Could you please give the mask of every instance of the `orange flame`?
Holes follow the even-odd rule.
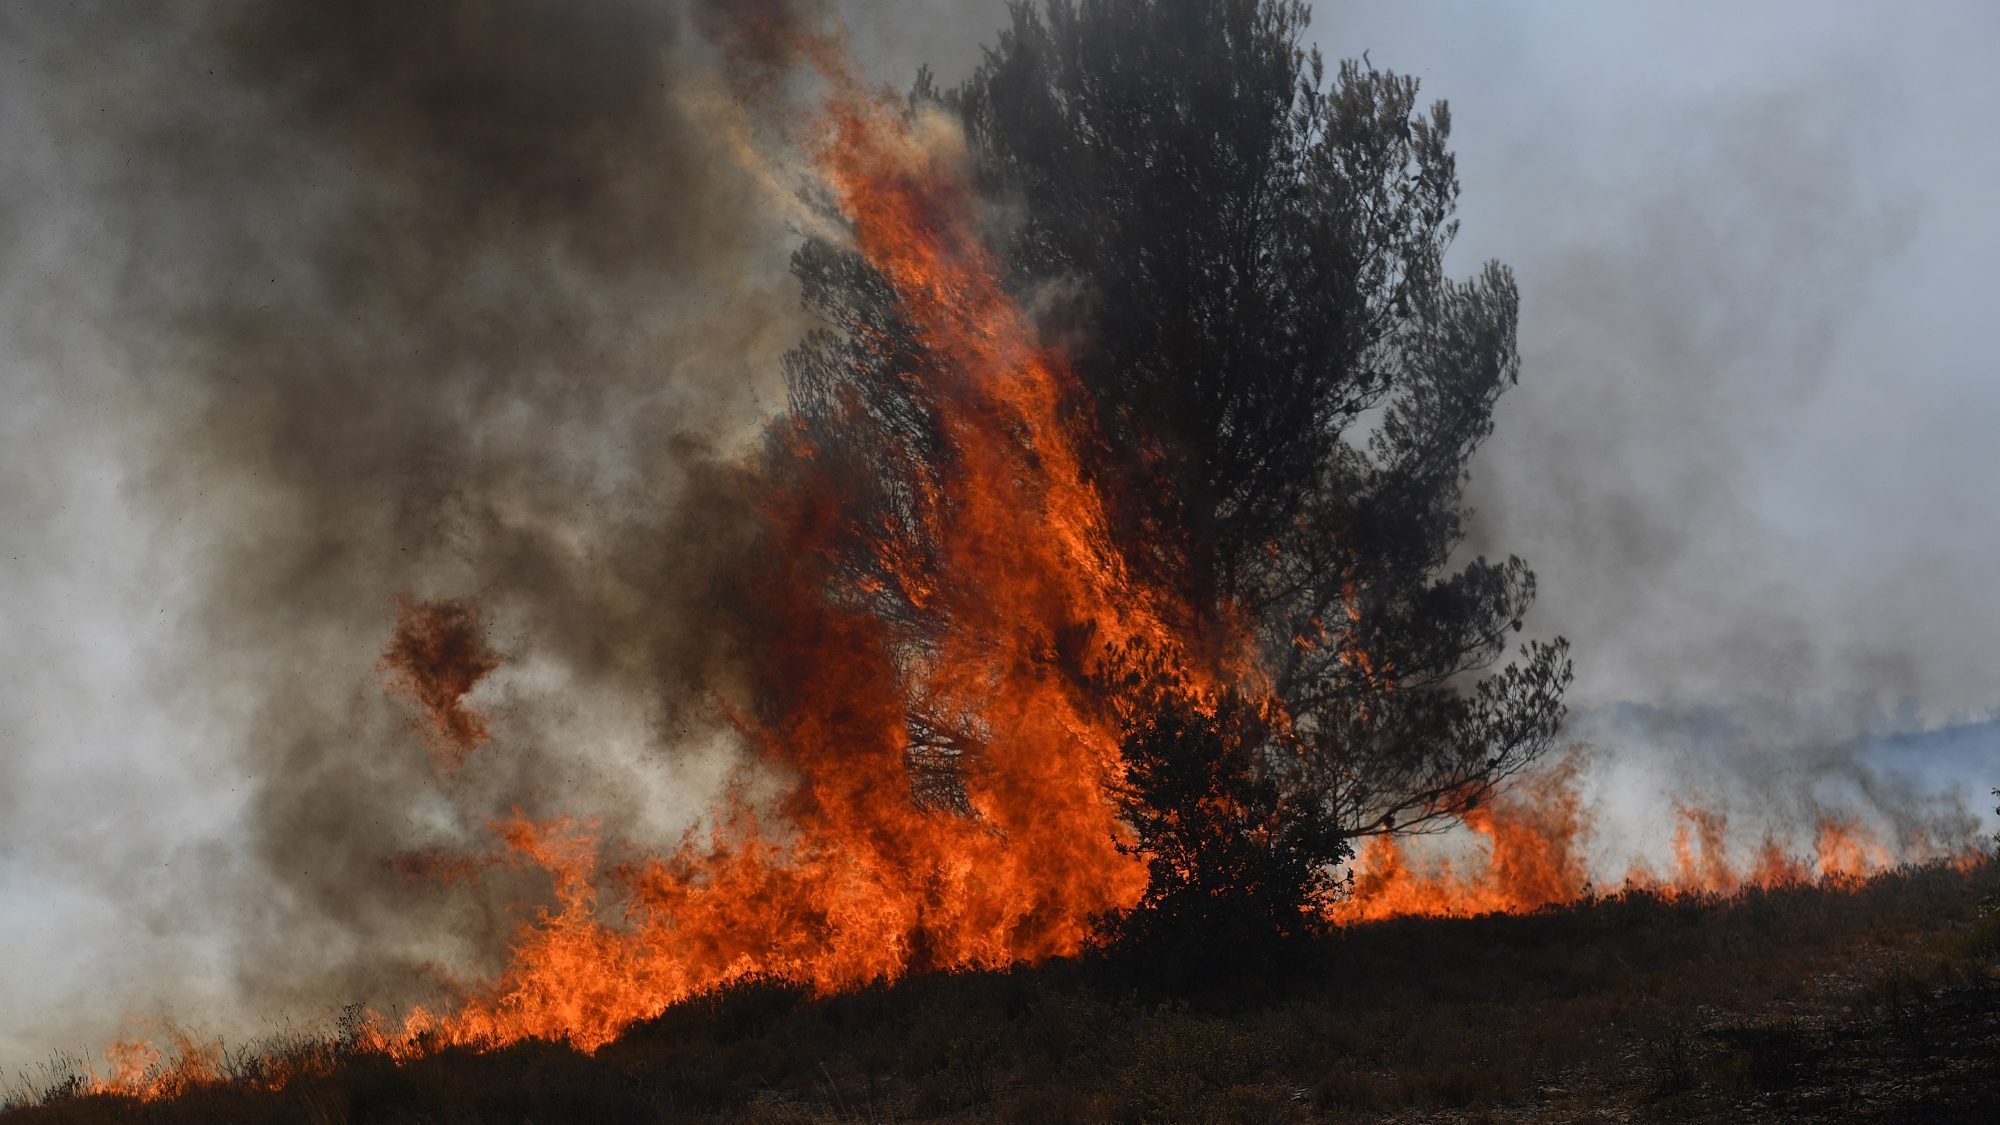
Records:
[[[1521,782],[1493,804],[1468,814],[1464,823],[1483,843],[1483,855],[1462,866],[1443,859],[1419,866],[1411,860],[1407,845],[1389,837],[1371,837],[1356,860],[1351,894],[1332,909],[1332,919],[1346,924],[1405,916],[1464,917],[1495,913],[1523,913],[1590,900],[1598,893],[1587,858],[1591,825],[1577,794],[1578,766],[1571,760]],[[1719,811],[1682,803],[1671,844],[1673,868],[1663,877],[1644,864],[1634,864],[1615,887],[1674,898],[1691,895],[1730,896],[1749,890],[1818,883],[1844,888],[1903,864],[1948,861],[1964,866],[1977,860],[1978,852],[1942,848],[1919,836],[1892,848],[1859,820],[1824,813],[1818,818],[1811,856],[1791,855],[1777,838],[1767,835],[1749,851],[1746,866],[1732,861],[1728,818]]]
[[[1519,785],[1497,803],[1472,810],[1465,818],[1466,826],[1486,841],[1488,858],[1485,868],[1463,873],[1446,860],[1420,871],[1411,864],[1405,845],[1389,835],[1370,838],[1355,861],[1352,893],[1333,907],[1332,919],[1346,925],[1407,915],[1466,916],[1499,912],[1521,913],[1579,899],[1588,893],[1590,877],[1578,844],[1589,823],[1574,787],[1577,766],[1568,763]]]
[[[973,192],[951,134],[905,114],[894,97],[865,90],[822,51],[815,59],[832,85],[818,158],[862,255],[900,294],[900,311],[954,381],[940,396],[956,479],[936,536],[940,558],[931,574],[897,573],[953,624],[913,669],[875,619],[825,598],[830,491],[787,480],[762,490],[778,568],[768,587],[782,634],[756,669],[784,704],[740,725],[755,754],[792,779],[769,828],[745,802],[731,802],[707,838],[667,855],[630,855],[610,864],[589,825],[511,820],[495,827],[514,856],[551,872],[556,903],[521,928],[502,978],[446,1016],[417,1011],[397,1029],[376,1028],[376,1045],[399,1054],[451,1043],[494,1045],[531,1037],[562,1039],[588,1051],[681,998],[751,974],[782,974],[830,991],[929,967],[997,966],[1080,951],[1095,915],[1132,904],[1144,885],[1143,866],[1116,846],[1124,831],[1109,793],[1118,771],[1116,716],[1080,687],[1077,671],[1106,670],[1127,644],[1181,652],[1169,599],[1136,583],[1123,565],[1063,412],[1073,381],[999,283],[996,265],[974,231]],[[913,702],[991,733],[963,785],[969,816],[928,810],[911,797],[908,716]],[[795,461],[809,467],[814,451],[794,441]]]
[[[222,1052],[219,1044],[200,1041],[181,1029],[172,1029],[167,1036],[172,1052],[165,1051],[147,1039],[119,1039],[104,1051],[111,1072],[107,1078],[90,1077],[83,1085],[86,1093],[107,1094],[146,1100],[172,1099],[195,1087],[216,1083],[222,1079]]]

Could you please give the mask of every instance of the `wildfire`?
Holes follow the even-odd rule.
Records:
[[[975,194],[954,134],[855,80],[825,41],[802,50],[830,88],[814,156],[863,257],[899,295],[899,311],[950,377],[936,392],[951,465],[950,496],[934,502],[936,560],[880,560],[911,597],[953,624],[913,655],[853,598],[826,597],[840,488],[805,437],[788,436],[787,478],[750,482],[762,502],[770,618],[784,624],[759,643],[755,696],[776,702],[737,719],[750,754],[789,782],[785,795],[766,808],[732,795],[700,836],[662,854],[603,839],[589,821],[508,819],[492,826],[504,850],[489,861],[412,857],[412,876],[494,862],[536,866],[551,877],[554,901],[519,928],[501,977],[446,1012],[416,1011],[398,1024],[378,1018],[359,1032],[363,1044],[397,1055],[545,1037],[591,1051],[678,1001],[752,975],[784,976],[828,993],[925,969],[1006,966],[1080,952],[1096,915],[1132,905],[1145,885],[1142,862],[1119,850],[1117,715],[1081,688],[1076,670],[1109,671],[1132,645],[1171,655],[1207,651],[1170,623],[1187,619],[1168,594],[1142,585],[1123,566],[1078,447],[1071,377],[1006,290],[975,225]],[[1594,890],[1582,850],[1590,826],[1569,767],[1548,774],[1465,818],[1487,847],[1483,865],[1420,865],[1392,838],[1371,839],[1356,861],[1353,893],[1332,911],[1335,921],[1528,911],[1587,898]],[[407,605],[384,662],[392,688],[418,704],[441,770],[456,769],[490,732],[464,697],[498,665],[466,604]],[[1810,860],[1788,858],[1772,843],[1746,869],[1731,865],[1721,816],[1684,808],[1670,876],[1634,869],[1626,883],[1667,894],[1722,893],[1820,877],[1854,879],[1899,859],[1856,822],[1824,820]],[[938,811],[912,799],[909,760],[913,708],[986,732],[976,760],[962,772],[964,811]],[[217,1076],[215,1052],[182,1040],[172,1062],[149,1044],[121,1044],[102,1090],[165,1097]],[[1246,677],[1241,656],[1184,658],[1179,673],[1204,690]],[[1357,644],[1346,657],[1388,682]]]
[[[165,1050],[149,1040],[135,1038],[118,1040],[105,1050],[111,1074],[90,1084],[90,1092],[114,1094],[148,1100],[173,1098],[192,1088],[220,1081],[222,1076],[222,1051],[219,1045],[200,1041],[180,1030],[174,1028],[166,1035],[171,1051]]]
[[[750,975],[780,975],[828,992],[931,968],[999,966],[1080,952],[1094,915],[1131,905],[1145,885],[1140,863],[1116,847],[1124,832],[1110,794],[1117,777],[1117,717],[1064,667],[1110,668],[1130,643],[1186,654],[1171,597],[1138,584],[1121,563],[1065,413],[1073,382],[1007,292],[974,224],[974,196],[954,134],[857,83],[823,47],[811,55],[831,87],[816,156],[860,253],[899,295],[898,310],[949,375],[936,396],[953,469],[948,500],[931,504],[938,559],[881,559],[891,580],[952,623],[919,658],[908,658],[857,598],[824,598],[840,483],[814,468],[818,452],[802,436],[788,438],[794,477],[759,483],[778,572],[764,576],[782,626],[755,669],[780,705],[739,725],[754,754],[792,779],[774,810],[732,800],[701,838],[669,854],[611,854],[588,823],[511,820],[496,826],[512,859],[550,872],[556,903],[521,929],[503,977],[447,1015],[418,1011],[398,1027],[376,1026],[375,1044],[394,1053],[552,1037],[589,1051],[678,1000]],[[1335,921],[1527,911],[1582,900],[1595,892],[1583,851],[1589,828],[1572,765],[1548,772],[1465,818],[1487,847],[1484,864],[1417,866],[1394,839],[1373,839],[1357,859],[1353,893],[1333,910]],[[1722,816],[1684,807],[1673,873],[1662,878],[1635,866],[1624,885],[1669,894],[1714,893],[1883,870],[1893,857],[1857,823],[1825,820],[1812,859],[1793,859],[1769,842],[1747,869],[1732,865]],[[968,814],[934,811],[911,799],[909,714],[959,715],[988,735],[963,783]],[[1228,677],[1190,661],[1181,674],[1211,689]]]
[[[1469,864],[1442,859],[1425,864],[1413,862],[1407,845],[1391,837],[1371,837],[1355,860],[1352,894],[1335,906],[1331,917],[1344,925],[1405,916],[1466,917],[1497,913],[1524,913],[1581,902],[1605,892],[1640,891],[1668,898],[1735,895],[1750,890],[1822,883],[1846,887],[1899,865],[1949,860],[1962,863],[1975,854],[1938,847],[1921,836],[1893,848],[1860,820],[1831,814],[1819,815],[1809,855],[1788,851],[1783,841],[1767,834],[1738,862],[1726,815],[1697,805],[1677,803],[1671,869],[1662,875],[1643,862],[1632,863],[1621,877],[1600,885],[1588,861],[1591,823],[1577,791],[1580,768],[1573,759],[1517,784],[1495,803],[1470,813],[1463,822],[1482,846]]]
[[[937,394],[955,473],[935,531],[940,556],[928,572],[885,558],[886,570],[953,626],[914,659],[871,616],[824,595],[839,483],[814,469],[815,449],[794,437],[787,478],[759,483],[774,568],[767,584],[781,625],[756,668],[778,706],[739,721],[753,754],[791,779],[789,792],[769,811],[735,800],[718,812],[707,836],[670,854],[608,854],[590,824],[513,820],[495,826],[513,860],[549,871],[556,900],[515,935],[511,963],[498,982],[447,1015],[418,1011],[398,1027],[376,1026],[374,1044],[393,1053],[551,1037],[590,1050],[679,999],[752,974],[785,975],[827,992],[930,967],[996,966],[1079,952],[1095,915],[1133,903],[1145,883],[1142,865],[1116,847],[1122,831],[1110,793],[1117,769],[1117,717],[1079,688],[1071,669],[1104,670],[1129,645],[1181,652],[1169,599],[1136,583],[1123,567],[1063,411],[1072,381],[998,282],[998,270],[974,230],[973,193],[951,133],[905,113],[898,99],[863,88],[822,44],[808,53],[831,87],[816,156],[862,255],[899,294],[899,310],[951,377]],[[919,702],[925,714],[960,716],[989,735],[962,782],[969,815],[931,811],[910,798],[908,717]],[[460,702],[477,674],[432,689],[407,688],[447,731],[484,731]],[[397,639],[431,637],[460,617],[416,606]]]

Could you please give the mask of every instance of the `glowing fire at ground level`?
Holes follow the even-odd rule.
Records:
[[[1670,863],[1663,869],[1643,860],[1632,860],[1620,876],[1603,880],[1590,863],[1589,819],[1576,789],[1577,769],[1570,763],[1525,780],[1491,806],[1471,812],[1464,823],[1479,845],[1471,863],[1413,861],[1408,845],[1392,837],[1375,837],[1363,843],[1353,867],[1352,894],[1333,908],[1331,918],[1345,924],[1408,916],[1455,917],[1528,912],[1585,902],[1600,895],[1637,891],[1674,899],[1691,896],[1727,897],[1751,890],[1821,883],[1845,888],[1901,865],[1948,861],[1963,867],[1979,861],[1978,850],[1941,847],[1921,837],[1892,846],[1861,820],[1832,813],[1818,814],[1805,847],[1768,832],[1753,843],[1731,835],[1726,816],[1687,802],[1677,803]]]
[[[1870,878],[1904,867],[1939,863],[1970,871],[1986,859],[1977,848],[1946,852],[1919,841],[1895,849],[1858,821],[1825,816],[1816,827],[1810,855],[1793,854],[1769,837],[1748,848],[1728,836],[1724,817],[1681,804],[1670,865],[1663,870],[1637,862],[1617,885],[1594,881],[1585,857],[1587,820],[1574,788],[1575,770],[1561,767],[1525,782],[1513,797],[1467,819],[1476,845],[1456,862],[1417,858],[1410,845],[1385,836],[1365,842],[1354,865],[1350,894],[1331,909],[1329,919],[1344,927],[1408,917],[1469,917],[1560,909],[1631,894],[1724,903],[1749,892],[1811,886],[1843,892],[1860,891]],[[158,1043],[137,1037],[107,1048],[108,1076],[88,1082],[88,1092],[150,1100],[175,1097],[195,1087],[232,1081],[279,1089],[299,1074],[329,1069],[343,1052],[371,1051],[409,1060],[452,1045],[492,1050],[529,1037],[561,1040],[589,1054],[624,1031],[680,1002],[748,977],[785,974],[747,956],[730,971],[705,981],[633,977],[633,952],[616,948],[636,935],[599,919],[598,885],[621,871],[602,865],[596,840],[574,823],[535,825],[517,821],[498,826],[514,862],[539,865],[553,876],[560,905],[524,927],[515,945],[510,994],[496,1002],[475,1002],[453,1016],[416,1011],[399,1026],[371,1013],[343,1029],[344,1042],[273,1057],[247,1068],[232,1065],[223,1045],[171,1029]],[[803,978],[820,993],[839,992],[901,974],[845,980]],[[540,1021],[567,1019],[570,1027],[524,1033],[531,1012]],[[530,997],[525,988],[549,990]]]

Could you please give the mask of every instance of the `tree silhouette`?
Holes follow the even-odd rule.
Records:
[[[1519,661],[1492,672],[1534,595],[1534,576],[1520,560],[1456,559],[1468,518],[1462,487],[1499,395],[1518,378],[1516,287],[1498,263],[1456,282],[1443,274],[1458,190],[1445,104],[1418,111],[1416,82],[1355,60],[1329,76],[1321,56],[1300,46],[1310,12],[1293,0],[1053,0],[1038,9],[1022,2],[970,81],[948,92],[920,77],[911,111],[941,111],[962,123],[1010,287],[1079,380],[1078,425],[1127,566],[1186,606],[1182,634],[1215,642],[1249,631],[1282,715],[1246,720],[1242,701],[1198,703],[1156,684],[1128,714],[1131,819],[1150,855],[1186,846],[1171,836],[1206,796],[1261,824],[1275,811],[1339,828],[1302,833],[1312,853],[1301,868],[1284,848],[1292,902],[1314,893],[1310,871],[1342,859],[1348,836],[1436,827],[1474,806],[1550,744],[1570,674],[1565,641],[1524,646]],[[877,613],[915,638],[946,626],[879,573],[879,559],[924,560],[950,458],[930,395],[944,374],[898,314],[897,294],[855,254],[825,239],[809,239],[793,259],[808,304],[826,323],[787,359],[797,424],[856,482],[845,563]],[[924,799],[952,805],[954,771],[979,750],[977,737],[931,715],[912,716],[912,760]],[[1242,886],[1264,878],[1228,864],[1211,875]],[[1221,853],[1196,847],[1189,862],[1209,865]],[[1222,768],[1188,772],[1205,754]]]

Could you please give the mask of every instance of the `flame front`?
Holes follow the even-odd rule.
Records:
[[[1335,905],[1331,919],[1342,924],[1378,921],[1400,916],[1467,917],[1498,913],[1524,913],[1583,902],[1604,893],[1638,891],[1672,899],[1693,896],[1728,897],[1752,890],[1815,884],[1848,887],[1900,865],[1948,861],[1964,867],[1980,857],[1975,848],[1943,846],[1921,835],[1892,845],[1859,819],[1824,812],[1817,817],[1809,850],[1788,850],[1784,841],[1767,834],[1750,847],[1731,833],[1726,815],[1697,804],[1677,803],[1671,867],[1664,875],[1643,862],[1631,864],[1621,876],[1600,884],[1589,861],[1592,825],[1578,791],[1580,766],[1572,759],[1518,782],[1497,802],[1469,813],[1463,821],[1481,846],[1471,860],[1415,862],[1407,844],[1390,837],[1370,838],[1355,861],[1352,894]]]
[[[765,639],[756,671],[782,706],[739,724],[755,755],[791,780],[773,813],[733,800],[704,839],[667,854],[606,861],[588,824],[511,821],[497,827],[512,855],[553,874],[556,902],[515,935],[511,963],[497,983],[445,1016],[419,1011],[395,1029],[377,1026],[377,1044],[399,1054],[450,1044],[495,1045],[530,1037],[562,1039],[588,1051],[677,1000],[751,974],[780,974],[828,992],[925,968],[995,966],[1079,952],[1095,915],[1132,904],[1145,884],[1143,865],[1117,847],[1123,829],[1110,793],[1118,773],[1117,716],[1081,686],[1077,669],[1104,672],[1127,646],[1183,652],[1169,598],[1134,583],[1109,537],[1102,501],[1088,480],[1064,409],[1073,381],[999,282],[994,261],[973,230],[973,193],[948,134],[906,114],[894,98],[864,89],[823,49],[816,58],[831,87],[818,159],[862,255],[899,294],[899,310],[953,381],[938,392],[955,474],[934,532],[939,558],[926,575],[880,560],[952,625],[919,660],[907,659],[879,621],[852,606],[864,598],[825,597],[839,483],[814,473],[810,443],[791,441],[788,476],[760,486],[774,574],[763,576],[780,636]],[[963,780],[966,812],[930,810],[911,796],[909,716],[914,704],[992,733]],[[1182,669],[1198,685],[1214,676]]]

